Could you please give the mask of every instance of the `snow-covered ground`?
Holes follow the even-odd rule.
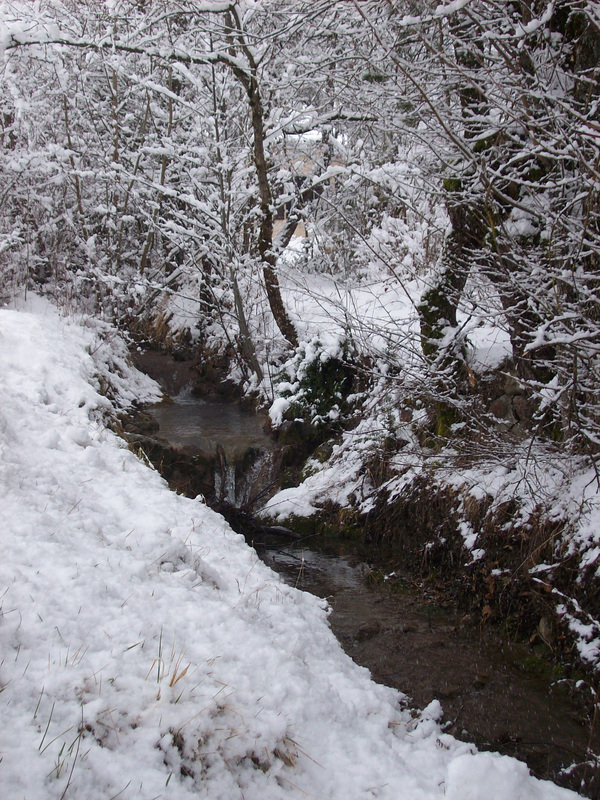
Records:
[[[232,800],[392,798],[466,800],[565,800],[575,794],[529,777],[526,766],[506,757],[480,753],[442,732],[438,724],[439,707],[435,702],[418,717],[401,710],[397,692],[377,685],[343,653],[327,626],[327,613],[322,601],[282,584],[222,519],[199,502],[172,494],[158,474],[138,460],[103,423],[111,404],[126,406],[135,398],[150,400],[157,388],[125,365],[123,346],[94,321],[67,322],[46,305],[34,312],[0,310],[0,649],[0,782],[2,800],[143,798]]]

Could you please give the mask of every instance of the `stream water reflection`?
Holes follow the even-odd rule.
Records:
[[[222,446],[228,461],[232,462],[250,448],[272,449],[273,441],[263,430],[267,417],[242,411],[239,406],[231,403],[207,402],[193,395],[189,388],[183,388],[172,400],[155,405],[151,410],[152,415],[159,424],[161,437],[166,438],[173,447],[190,448],[208,455],[214,454],[218,445]]]

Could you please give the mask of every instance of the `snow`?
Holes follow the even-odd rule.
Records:
[[[415,716],[400,708],[401,694],[371,682],[368,673],[345,656],[329,629],[323,601],[282,584],[223,519],[198,501],[171,494],[161,477],[132,454],[104,422],[113,409],[156,396],[157,388],[125,364],[123,345],[107,327],[90,320],[66,321],[46,305],[34,311],[0,310],[0,532],[3,556],[0,566],[0,700],[2,707],[0,780],[5,800],[41,800],[131,798],[262,800],[285,798],[459,798],[567,800],[578,795],[530,777],[525,766],[509,758],[477,753],[441,731],[439,702]],[[119,376],[111,376],[110,365],[118,364]]]
[[[560,451],[551,444],[527,437],[490,448],[488,456],[476,458],[470,468],[450,444],[440,451],[424,448],[414,435],[424,409],[413,408],[406,419],[399,413],[404,399],[410,395],[410,365],[418,378],[419,364],[407,365],[402,379],[393,390],[382,368],[380,382],[375,381],[362,407],[359,423],[340,434],[340,439],[325,462],[308,460],[299,485],[278,491],[266,503],[261,512],[264,517],[281,524],[294,517],[311,517],[329,503],[365,514],[372,512],[382,491],[392,503],[421,474],[440,487],[453,487],[461,501],[460,514],[468,499],[490,502],[487,513],[492,515],[505,504],[516,501],[518,509],[506,526],[528,524],[543,507],[546,519],[557,523],[555,559],[543,568],[551,574],[563,556],[576,558],[579,565],[579,583],[600,572],[600,488],[596,471],[587,459]],[[579,657],[592,669],[600,671],[600,622],[590,617],[573,597],[556,598],[557,613],[573,636]],[[468,320],[465,314],[459,323],[468,334],[471,366],[477,371],[499,366],[510,353],[510,343],[504,330]],[[303,323],[310,335],[331,345],[341,329],[335,327],[333,292],[326,278],[319,278],[320,309],[310,305],[308,296],[299,291],[296,309],[304,302]],[[478,534],[464,518],[457,527],[464,544],[465,567],[482,560],[486,554],[478,541]],[[388,462],[389,478],[376,488],[370,480],[370,465],[385,458],[385,439],[391,435],[404,444]],[[401,306],[401,296],[384,294],[384,301],[371,309],[373,330],[383,331],[389,318],[384,303]],[[289,398],[276,397],[271,409],[272,422],[280,424],[289,406]],[[544,405],[553,401],[557,391],[555,378],[539,390]],[[352,293],[363,311],[369,308],[368,298],[359,286]],[[286,388],[293,393],[294,385],[288,382]],[[407,320],[409,304],[404,305]],[[372,336],[370,347],[377,347]]]
[[[529,787],[524,781],[527,777],[527,769],[524,764],[510,765],[506,759],[492,753],[485,753],[474,759],[466,755],[455,759],[449,769],[446,800],[486,800],[491,796],[501,800],[541,800],[541,798],[560,797],[561,790],[555,789],[546,794],[547,788],[538,786]]]
[[[281,425],[283,421],[285,413],[292,403],[288,398],[278,397],[272,404],[269,410],[269,415],[271,420],[275,426]]]

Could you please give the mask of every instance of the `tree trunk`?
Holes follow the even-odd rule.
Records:
[[[258,240],[258,248],[263,268],[263,275],[269,304],[279,330],[292,347],[298,347],[298,337],[294,326],[284,306],[276,269],[276,255],[273,249],[273,225],[274,221],[273,200],[268,175],[268,170],[264,148],[263,108],[258,85],[253,76],[247,83],[246,87],[250,105],[254,140],[253,147],[254,164],[257,174],[260,201],[261,217]]]
[[[233,55],[237,49],[241,49],[248,62],[249,70],[230,65],[233,72],[246,91],[250,109],[253,134],[253,161],[257,176],[261,216],[258,237],[258,250],[262,264],[265,287],[270,308],[277,326],[283,336],[292,347],[298,347],[298,339],[296,331],[283,303],[276,267],[276,254],[273,248],[273,234],[274,214],[273,201],[264,146],[265,133],[264,128],[264,112],[260,89],[257,78],[257,65],[252,51],[244,37],[241,24],[236,10],[230,9],[225,15],[230,41],[230,51]]]
[[[472,257],[483,245],[487,229],[485,201],[479,189],[472,190],[471,183],[477,183],[476,167],[465,161],[460,170],[461,176],[447,178],[443,183],[447,193],[446,205],[452,228],[445,245],[442,268],[437,280],[423,295],[418,308],[423,353],[430,363],[456,377],[462,372],[462,345],[460,341],[442,344],[450,329],[457,327],[457,308],[469,274]],[[467,159],[469,151],[474,152],[480,145],[479,140],[472,142],[483,130],[487,106],[485,94],[474,81],[466,82],[463,73],[476,76],[481,66],[481,43],[478,39],[479,32],[473,22],[459,13],[459,17],[451,22],[450,27],[455,39],[454,49],[461,82],[458,92],[464,125],[463,138],[463,159]]]

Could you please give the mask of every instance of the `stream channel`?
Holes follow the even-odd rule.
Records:
[[[550,668],[536,657],[526,645],[507,642],[488,626],[482,626],[448,603],[443,596],[423,587],[417,580],[397,569],[388,580],[374,582],[370,577],[392,571],[379,554],[360,559],[347,540],[329,541],[324,552],[316,523],[314,535],[296,539],[274,529],[240,530],[262,559],[292,585],[327,599],[331,607],[330,626],[347,653],[359,664],[368,668],[374,680],[405,692],[410,707],[422,708],[437,698],[443,707],[445,730],[463,740],[475,742],[479,748],[502,752],[526,761],[536,776],[553,780],[595,798],[600,798],[600,781],[591,753],[600,752],[598,737],[571,700],[568,683],[552,679]],[[274,443],[262,430],[266,418],[250,414],[232,402],[208,402],[194,397],[185,387],[190,377],[185,367],[165,355],[148,353],[134,358],[139,367],[160,381],[173,400],[147,409],[160,426],[156,438],[189,455],[216,452],[218,444],[228,460],[245,451],[269,453]],[[223,487],[224,475],[215,478],[222,497],[239,505],[240,489],[233,484]]]

